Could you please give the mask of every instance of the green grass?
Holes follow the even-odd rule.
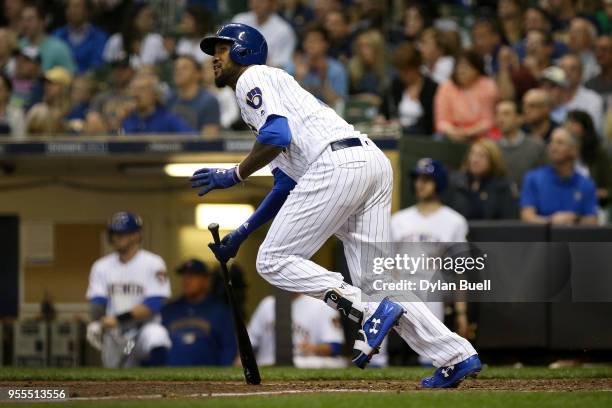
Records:
[[[122,369],[82,368],[27,368],[3,367],[0,371],[0,381],[68,381],[87,380],[118,381],[125,380],[144,381],[148,380],[167,381],[243,381],[242,369],[236,368],[144,368]],[[398,367],[361,370],[356,368],[338,369],[299,369],[283,367],[263,367],[260,372],[264,381],[295,380],[399,380],[403,379],[416,380],[430,373],[432,369],[409,367]],[[600,366],[602,367],[584,368],[550,369],[541,367],[512,368],[508,367],[486,367],[478,378],[531,379],[586,378],[612,378],[612,366]]]
[[[465,393],[454,391],[439,391],[435,392],[372,394],[315,394],[288,396],[213,398],[174,400],[117,401],[74,402],[56,403],[50,406],[77,408],[101,407],[110,406],[114,408],[194,408],[199,407],[236,408],[287,408],[352,408],[365,407],[404,408],[417,407],[421,408],[436,407],[468,408],[485,407],[532,407],[543,408],[576,407],[587,408],[612,406],[612,392],[574,392],[570,393],[534,392],[515,393],[511,392],[475,392]],[[40,403],[34,404],[18,404],[19,407],[41,407]]]

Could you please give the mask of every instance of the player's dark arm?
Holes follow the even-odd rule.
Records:
[[[238,170],[240,176],[243,180],[245,179],[255,172],[268,164],[282,152],[284,148],[269,144],[260,143],[257,139],[251,151],[246,157],[245,157],[239,165]]]
[[[238,170],[239,177],[243,180],[255,172],[268,164],[282,152],[286,148],[289,146],[292,137],[287,118],[276,115],[270,115],[267,119],[265,124],[260,129],[256,138],[257,139],[251,151],[245,159],[240,163]]]
[[[198,169],[190,179],[192,188],[202,188],[197,195],[202,196],[215,189],[222,189],[230,187],[241,182],[256,171],[268,164],[284,150],[289,146],[292,136],[288,121],[286,117],[275,115],[270,115],[263,126],[259,130],[256,141],[251,151],[237,167],[231,170],[208,168]]]

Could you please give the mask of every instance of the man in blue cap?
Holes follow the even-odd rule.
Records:
[[[172,346],[168,358],[168,364],[174,366],[193,366],[197,365],[216,366],[228,366],[232,364],[237,354],[237,347],[229,307],[215,296],[209,293],[212,286],[211,274],[204,263],[197,259],[190,259],[182,264],[177,271],[182,279],[183,295],[178,299],[166,305],[162,310],[162,322],[169,332],[172,342]]]

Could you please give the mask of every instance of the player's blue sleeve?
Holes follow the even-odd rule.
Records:
[[[237,343],[232,322],[232,317],[228,308],[225,305],[220,314],[218,336],[220,348],[218,356],[218,365],[223,366],[232,366],[237,354]]]
[[[268,116],[265,124],[260,129],[256,138],[260,143],[272,145],[279,147],[286,147],[290,144],[292,137],[287,118],[283,116],[273,114]]]
[[[272,171],[274,178],[274,185],[271,191],[248,220],[243,225],[238,228],[238,232],[245,238],[252,232],[276,216],[276,215],[284,203],[291,190],[295,187],[296,182],[277,167]]]
[[[342,350],[342,343],[332,342],[328,343],[331,348],[332,352],[331,351],[331,356],[337,356],[341,354]]]
[[[583,216],[597,216],[597,200],[596,189],[594,183],[589,179],[583,192],[583,198],[578,215]]]
[[[106,306],[108,301],[109,300],[105,297],[101,296],[97,296],[90,299],[90,304],[95,305]]]
[[[159,313],[166,300],[166,298],[161,296],[153,296],[145,298],[142,304],[149,308],[153,314],[155,314]]]

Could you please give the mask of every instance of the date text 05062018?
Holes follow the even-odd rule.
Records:
[[[66,400],[69,395],[67,388],[26,387],[21,387],[17,386],[15,387],[0,387],[0,401],[41,401]]]

